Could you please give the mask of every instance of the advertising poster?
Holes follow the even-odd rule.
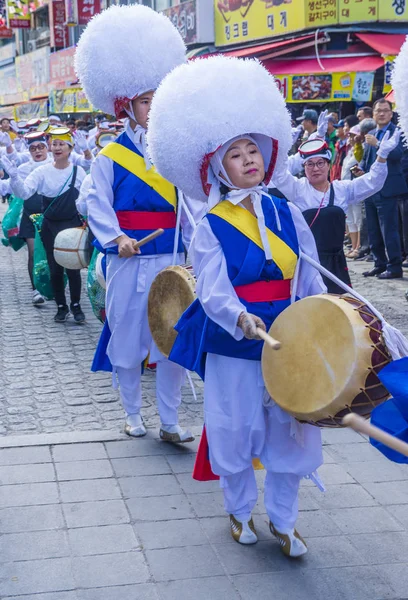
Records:
[[[281,92],[287,102],[292,103],[332,102],[337,101],[348,101],[355,100],[354,94],[359,94],[359,97],[364,97],[364,102],[371,99],[374,74],[369,73],[341,72],[339,73],[332,73],[304,75],[280,75],[275,77]]]

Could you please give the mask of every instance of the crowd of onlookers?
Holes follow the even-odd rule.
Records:
[[[387,161],[388,175],[382,190],[360,204],[349,208],[347,214],[346,255],[349,259],[362,260],[375,263],[363,273],[367,277],[381,275],[381,279],[398,278],[403,277],[403,268],[408,268],[408,147],[403,139],[397,148],[390,153]],[[340,119],[338,114],[334,112],[330,113],[327,122],[326,141],[332,153],[330,176],[331,181],[338,179],[344,180],[357,178],[369,171],[376,158],[377,147],[387,130],[391,136],[395,129],[396,116],[390,102],[382,98],[374,102],[373,107],[365,106],[358,109],[356,113]],[[315,109],[307,108],[300,119],[303,132],[297,142],[297,146],[318,131],[319,114]]]

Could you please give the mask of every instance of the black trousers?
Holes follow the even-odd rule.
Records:
[[[399,214],[400,230],[400,236],[401,240],[402,252],[405,257],[408,256],[408,196],[401,196],[398,201]]]
[[[378,193],[365,200],[368,234],[371,248],[375,261],[375,266],[381,268],[386,267],[388,271],[395,273],[400,273],[402,269],[402,258],[398,217],[398,196],[384,198],[381,193]]]
[[[57,305],[66,305],[66,301],[64,279],[64,268],[55,261],[53,252],[54,248],[54,241],[57,233],[65,229],[78,226],[78,220],[66,222],[64,221],[54,221],[44,218],[41,231],[41,237],[46,251],[47,259],[50,271],[51,283],[54,292],[55,300]],[[66,269],[69,285],[71,301],[72,304],[80,302],[81,288],[81,277],[80,270],[76,270]]]

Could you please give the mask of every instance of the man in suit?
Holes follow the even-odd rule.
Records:
[[[380,279],[402,278],[402,257],[399,230],[398,213],[398,198],[408,193],[407,185],[402,171],[401,160],[404,152],[402,142],[390,153],[387,160],[388,174],[384,187],[381,191],[365,200],[365,206],[369,240],[374,259],[374,268],[363,273],[364,277],[376,276]],[[368,172],[376,159],[378,146],[386,132],[392,135],[396,127],[391,121],[393,116],[392,106],[386,99],[382,98],[374,103],[373,114],[376,125],[376,129],[367,134],[364,155],[360,166],[363,171]]]

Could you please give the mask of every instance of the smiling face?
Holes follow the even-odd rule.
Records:
[[[329,161],[325,159],[320,157],[308,159],[304,164],[306,177],[312,185],[318,185],[328,181],[328,177],[330,165]]]
[[[68,159],[72,151],[72,147],[66,142],[62,140],[57,139],[53,139],[51,143],[51,151],[55,160]]]
[[[237,189],[245,189],[253,187],[260,184],[265,179],[265,169],[263,157],[257,146],[251,140],[245,139],[241,139],[233,142],[227,151],[222,162],[230,180]]]
[[[132,106],[136,121],[140,125],[147,130],[147,122],[152,100],[154,91],[149,91],[136,98],[132,101]]]
[[[30,154],[34,161],[36,162],[40,162],[46,160],[48,153],[48,149],[45,143],[41,142],[35,142],[31,144],[30,143],[29,150]]]

